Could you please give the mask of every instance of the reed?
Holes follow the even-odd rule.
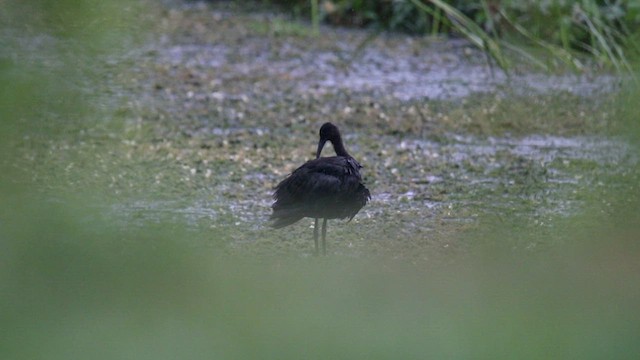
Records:
[[[317,33],[317,27],[320,20],[330,24],[373,28],[380,30],[397,31],[423,35],[429,34],[462,35],[492,58],[499,67],[506,71],[510,69],[515,60],[524,61],[533,66],[546,70],[562,67],[577,71],[584,71],[588,62],[599,68],[612,69],[618,72],[631,73],[640,48],[637,44],[640,28],[640,5],[630,0],[586,0],[541,2],[522,0],[484,0],[480,1],[458,0],[414,0],[392,1],[356,0],[271,0],[299,13],[309,13]]]

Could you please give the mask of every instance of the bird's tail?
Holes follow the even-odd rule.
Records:
[[[304,217],[298,209],[280,209],[271,214],[270,220],[275,220],[271,225],[272,228],[278,229],[292,224],[300,220]]]

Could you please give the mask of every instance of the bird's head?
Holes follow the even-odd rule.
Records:
[[[322,150],[326,142],[329,141],[333,144],[335,149],[337,144],[342,145],[341,141],[341,136],[337,126],[329,122],[325,122],[322,126],[319,133],[320,139],[318,145],[316,158],[319,158]]]

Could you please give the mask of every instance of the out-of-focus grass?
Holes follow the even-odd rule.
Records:
[[[2,219],[2,266],[0,310],[4,335],[2,339],[3,358],[67,359],[72,358],[361,358],[420,357],[473,358],[635,358],[640,350],[637,340],[639,312],[637,225],[619,219],[615,226],[591,226],[588,234],[579,231],[568,237],[567,244],[537,255],[515,254],[500,244],[502,232],[485,234],[492,246],[477,246],[476,255],[428,269],[389,262],[334,258],[324,259],[239,258],[221,256],[212,251],[187,247],[189,233],[168,225],[136,231],[115,229],[99,220],[87,221],[92,215],[83,204],[62,207],[55,204],[43,204],[23,196],[8,196],[3,190]],[[598,214],[588,217],[590,223],[606,221],[610,216]],[[632,209],[614,208],[612,215],[638,209],[635,203]]]
[[[630,168],[628,186],[595,195],[587,214],[571,219],[557,229],[566,241],[552,250],[531,254],[514,253],[505,237],[536,237],[538,233],[528,234],[508,219],[486,225],[486,231],[466,239],[478,244],[471,255],[450,258],[447,265],[425,268],[383,259],[374,261],[337,258],[309,259],[224,256],[216,248],[190,247],[191,233],[180,224],[147,225],[141,228],[123,229],[110,222],[94,203],[86,203],[84,194],[62,194],[60,198],[42,198],[23,173],[12,170],[20,159],[11,146],[16,136],[63,136],[48,121],[81,117],[93,106],[80,95],[66,103],[55,96],[74,93],[75,81],[86,75],[78,72],[33,73],[31,65],[3,59],[0,72],[0,90],[2,105],[0,183],[0,357],[4,359],[52,359],[273,358],[281,359],[346,358],[527,358],[636,359],[640,353],[637,336],[640,325],[640,271],[638,182]],[[638,131],[632,108],[638,92],[621,102],[618,116],[627,117],[630,133]],[[99,22],[119,14],[110,12],[91,15]],[[211,232],[211,242],[225,235]],[[95,84],[100,78],[81,78]]]

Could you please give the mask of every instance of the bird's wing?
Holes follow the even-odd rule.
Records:
[[[350,173],[352,172],[352,168],[345,158],[337,157],[329,157],[309,161],[297,169],[278,185],[274,194],[275,199],[282,202],[297,201],[319,197],[329,197],[345,190],[345,181]]]

